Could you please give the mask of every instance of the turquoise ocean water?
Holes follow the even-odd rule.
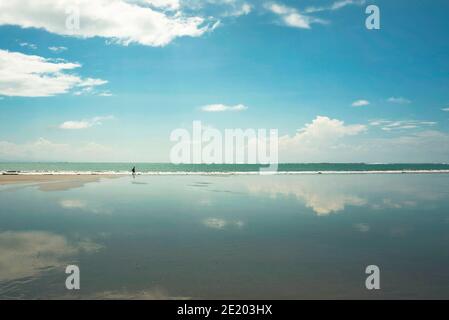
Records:
[[[0,172],[12,171],[29,172],[39,172],[43,173],[50,172],[96,172],[100,173],[113,172],[129,172],[134,165],[136,168],[137,172],[145,173],[162,172],[160,173],[181,172],[203,172],[207,173],[218,172],[230,173],[235,172],[257,172],[265,166],[257,164],[214,164],[210,165],[202,164],[184,164],[178,165],[167,163],[82,163],[60,162],[56,163],[40,162],[32,162],[28,163],[20,162],[0,162]],[[282,172],[354,172],[389,171],[444,171],[449,170],[449,164],[385,164],[349,163],[290,163],[288,164],[279,164],[277,171]]]

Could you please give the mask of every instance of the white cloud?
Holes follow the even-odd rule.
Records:
[[[97,95],[99,96],[106,97],[114,96],[113,95],[111,92],[107,91],[103,92],[101,92]]]
[[[356,135],[365,131],[367,126],[358,124],[354,125],[345,125],[343,121],[323,116],[317,116],[310,124],[306,124],[304,128],[300,129],[293,137],[287,136],[280,137],[280,143],[287,146],[292,144],[296,145],[307,144],[314,144],[321,143],[337,139],[346,136]]]
[[[287,197],[294,196],[298,201],[303,202],[307,208],[311,208],[316,215],[320,216],[324,216],[342,211],[348,206],[366,206],[367,200],[353,193],[357,189],[350,185],[350,180],[341,180],[337,181],[328,175],[322,179],[316,179],[316,176],[302,176],[300,180],[290,176],[287,177],[277,177],[267,180],[258,178],[257,183],[247,183],[247,187],[250,193],[268,195],[273,198],[277,198],[278,196]]]
[[[376,127],[380,127],[382,130],[387,131],[413,129],[432,126],[434,126],[438,123],[432,121],[410,120],[400,120],[396,121],[388,120],[372,120],[371,122],[370,120],[370,125]]]
[[[86,78],[87,79],[83,79],[77,86],[82,87],[92,87],[106,84],[108,81],[100,79]]]
[[[337,1],[332,4],[331,9],[332,10],[337,10],[350,5],[362,5],[367,1],[363,0],[340,0],[342,1]]]
[[[61,200],[60,203],[61,207],[68,209],[82,209],[86,207],[86,203],[84,201],[78,200],[64,199],[66,200]]]
[[[435,126],[436,122],[431,121],[411,120],[392,121],[388,120],[374,120],[370,122],[368,127],[364,125],[347,125],[336,119],[332,120],[327,117],[317,117],[312,123],[307,125],[294,136],[287,135],[279,137],[279,158],[281,162],[366,162],[370,163],[377,162],[385,163],[432,162],[438,162],[445,163],[449,162],[449,135],[443,132],[429,129]],[[379,128],[386,133],[375,138],[370,134],[359,134],[368,130],[368,128]]]
[[[440,109],[443,111],[448,112],[449,112],[449,107],[447,108]]]
[[[203,219],[203,224],[208,227],[214,229],[222,230],[229,226],[236,226],[234,227],[242,228],[245,224],[244,222],[239,220],[235,221],[229,221],[224,219],[218,218],[208,218],[204,220]]]
[[[68,50],[67,47],[61,46],[52,46],[48,47],[48,49],[56,53],[58,53]]]
[[[252,5],[251,5],[247,3],[243,3],[239,5],[233,2],[230,3],[233,3],[232,8],[232,10],[230,11],[225,12],[224,16],[229,16],[238,17],[250,14],[253,8]]]
[[[59,126],[60,129],[72,129],[70,130],[79,129],[83,129],[88,128],[92,126],[89,122],[85,121],[66,121]]]
[[[227,223],[224,219],[214,218],[208,218],[203,221],[203,224],[210,228],[217,229],[223,229],[226,227]]]
[[[340,153],[344,155],[345,151],[342,152],[338,149],[344,149],[348,146],[340,144],[342,139],[348,137],[356,136],[366,131],[367,127],[361,124],[347,125],[342,121],[337,119],[333,119],[323,116],[318,116],[309,124],[307,124],[293,136],[286,135],[279,138],[279,149],[281,161],[286,162],[307,162],[334,161],[338,161],[333,158],[336,152],[340,157]]]
[[[180,1],[178,0],[141,0],[140,2],[146,3],[156,8],[160,8],[168,10],[176,10],[180,9]]]
[[[55,34],[85,38],[101,37],[106,39],[110,42],[126,45],[133,43],[151,46],[165,46],[176,38],[185,36],[198,37],[212,29],[208,22],[204,18],[197,16],[186,17],[181,10],[169,11],[162,8],[178,9],[180,4],[176,1],[166,1],[146,0],[147,5],[143,5],[141,1],[111,0],[80,0],[76,1],[68,0],[40,0],[37,6],[35,0],[11,0],[0,2],[0,25],[15,25],[24,28],[39,28]],[[80,28],[70,22],[77,20],[73,17],[80,12]]]
[[[341,9],[347,6],[353,5],[357,5],[359,6],[365,4],[366,0],[341,0],[335,2],[329,6],[325,6],[317,7],[312,6],[305,9],[306,14],[307,13],[311,13],[325,11],[333,11]]]
[[[236,15],[247,15],[251,12],[252,8],[253,7],[249,4],[247,3],[243,3],[239,11],[237,11]]]
[[[354,228],[360,232],[365,233],[365,232],[369,232],[371,228],[370,227],[368,224],[362,223],[358,223],[354,225]]]
[[[317,23],[326,25],[327,21],[306,15],[300,13],[297,9],[286,6],[281,4],[275,3],[269,3],[265,5],[266,9],[275,14],[279,16],[283,24],[290,27],[306,29],[310,29],[312,24]]]
[[[73,88],[80,86],[85,87],[89,84],[93,86],[104,84],[106,80],[88,78],[84,79],[66,72],[81,67],[79,63],[72,63],[61,60],[53,60],[34,55],[28,55],[17,52],[12,52],[0,49],[0,94],[7,96],[38,97],[51,96],[68,92]]]
[[[315,13],[325,11],[335,11],[351,5],[355,5],[359,6],[364,4],[367,1],[363,0],[341,0],[335,2],[328,6],[310,6],[305,9],[306,10],[300,11],[297,9],[289,7],[279,3],[271,2],[266,4],[265,8],[279,16],[281,20],[284,25],[297,28],[310,29],[312,24],[328,24],[329,21],[311,16],[308,14]]]
[[[353,107],[357,107],[366,106],[370,104],[370,102],[366,100],[356,100],[358,101],[354,101],[352,104]]]
[[[21,232],[13,231],[4,231],[0,233],[0,281],[5,281],[34,276],[50,268],[61,267],[65,265],[76,257],[82,252],[91,253],[100,250],[101,246],[86,239],[72,243],[63,236],[47,232],[35,231],[25,231]]]
[[[107,81],[105,81],[98,79],[92,79],[95,80],[99,80],[97,81],[88,81],[84,83],[80,83],[77,87],[81,90],[78,90],[72,93],[76,96],[87,95],[93,95],[105,97],[109,97],[113,95],[110,91],[103,91],[95,90],[95,87],[107,83]]]
[[[24,47],[35,50],[36,48],[37,50],[37,46],[34,44],[26,42],[23,42],[19,44],[22,47]]]
[[[210,12],[214,12],[219,15],[225,17],[233,16],[236,17],[249,14],[253,9],[254,6],[247,1],[243,0],[200,0],[202,1],[194,0],[182,0],[180,3],[181,8],[196,11]]]
[[[352,206],[364,207],[367,211],[371,209],[392,208],[413,208],[419,203],[423,205],[428,202],[433,202],[446,196],[436,190],[444,189],[444,182],[437,184],[431,179],[422,179],[415,177],[421,183],[412,183],[395,175],[390,175],[380,179],[349,175],[340,175],[337,180],[334,175],[303,175],[299,176],[295,175],[284,175],[272,176],[268,179],[261,179],[255,176],[241,181],[244,187],[252,194],[261,195],[265,200],[268,196],[275,199],[283,197],[287,200],[297,200],[312,210],[317,215],[323,216],[341,212],[343,213],[347,207]],[[362,232],[372,228],[362,220],[353,227]],[[297,207],[298,213],[304,213],[303,208]],[[385,195],[389,195],[390,199],[385,199]]]
[[[393,209],[397,209],[415,207],[417,203],[416,202],[415,200],[396,200],[398,199],[393,200],[389,198],[384,198],[381,203],[377,203],[371,206],[375,209],[386,209],[384,208]]]
[[[97,203],[88,203],[84,201],[76,199],[66,199],[59,201],[59,205],[63,208],[69,210],[76,210],[88,213],[101,214],[109,214],[113,211],[111,209],[103,207]]]
[[[201,107],[201,110],[205,112],[216,112],[235,111],[243,111],[248,109],[248,107],[242,104],[232,105],[234,106],[229,105],[219,104],[210,104],[212,105],[208,105]]]
[[[94,126],[101,125],[102,121],[115,119],[114,118],[113,116],[102,116],[98,117],[95,117],[90,119],[78,121],[66,121],[62,123],[59,127],[61,129],[76,130],[89,128]]]
[[[399,163],[404,162],[440,162],[445,163],[449,162],[449,135],[443,132],[432,130],[424,130],[426,131],[412,132],[402,136],[371,139],[364,141],[353,155],[371,162],[395,162]]]
[[[115,149],[109,146],[102,145],[94,142],[80,143],[71,144],[54,142],[44,138],[38,138],[37,140],[20,144],[7,141],[0,141],[0,159],[3,161],[64,161],[84,162],[89,161],[118,161],[116,162],[125,161],[130,155],[125,147]]]
[[[401,97],[391,97],[387,99],[388,102],[398,104],[410,104],[411,102],[411,101],[405,98]]]

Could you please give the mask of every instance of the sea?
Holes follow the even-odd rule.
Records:
[[[266,165],[256,164],[183,164],[161,163],[111,163],[89,162],[0,162],[0,174],[125,174],[130,172],[134,166],[138,174],[146,174],[151,175],[162,174],[258,174],[260,170],[267,167]],[[276,173],[281,174],[332,173],[449,173],[449,163],[282,163],[278,165]]]

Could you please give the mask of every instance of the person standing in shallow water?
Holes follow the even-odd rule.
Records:
[[[134,166],[131,171],[132,171],[132,175],[134,176],[136,172],[135,166]]]

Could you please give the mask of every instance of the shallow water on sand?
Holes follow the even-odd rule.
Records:
[[[0,298],[148,298],[152,299],[185,298],[216,299],[220,298],[287,299],[314,298],[449,298],[449,174],[417,175],[380,175],[251,176],[148,176],[126,177],[74,184],[60,188],[49,188],[37,183],[0,186]],[[70,264],[78,265],[81,272],[81,290],[71,292],[65,288],[65,267]],[[379,266],[381,274],[381,290],[369,291],[365,288],[365,267],[373,264]]]

